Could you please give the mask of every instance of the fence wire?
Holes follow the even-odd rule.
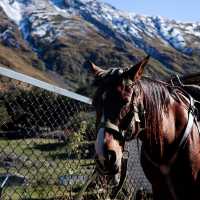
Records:
[[[95,169],[94,153],[94,142],[96,138],[95,127],[95,114],[91,105],[71,98],[64,95],[57,94],[21,81],[10,78],[4,76],[0,76],[0,196],[2,200],[13,199],[11,200],[20,199],[26,200],[35,199],[75,199]],[[127,176],[122,189],[116,199],[151,199],[151,188],[142,171],[139,160],[136,142],[133,141],[126,144],[126,147],[129,151],[130,156],[128,162]],[[87,200],[100,199],[110,199],[110,194],[113,192],[107,176],[100,176],[91,182],[82,195],[81,199]]]

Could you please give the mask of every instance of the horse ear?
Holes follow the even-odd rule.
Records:
[[[102,76],[103,73],[104,75],[105,71],[106,70],[99,68],[101,67],[96,66],[94,63],[90,61],[86,61],[84,64],[84,65],[88,70],[89,68],[90,73],[91,71],[93,75],[94,74],[96,76]]]
[[[143,73],[145,65],[147,64],[150,57],[149,55],[146,57],[138,63],[130,68],[127,72],[128,76],[134,81],[139,80],[141,77]]]

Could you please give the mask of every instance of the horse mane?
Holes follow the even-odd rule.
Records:
[[[155,143],[160,145],[161,155],[163,151],[163,140],[162,127],[163,115],[168,113],[168,109],[170,101],[170,93],[169,89],[165,83],[163,82],[153,80],[149,78],[143,78],[142,80],[138,81],[137,82],[135,86],[139,88],[138,92],[141,93],[137,95],[142,95],[143,97],[143,105],[145,112],[145,126],[147,133],[147,137],[149,140],[150,144],[155,144]]]

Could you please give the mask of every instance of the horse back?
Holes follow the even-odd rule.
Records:
[[[181,78],[180,79],[177,75],[173,80],[172,78],[172,81],[174,85],[179,87],[193,97],[195,101],[196,113],[199,122],[200,118],[200,82],[197,81],[200,80],[200,75],[200,74],[194,74],[196,75],[184,76]],[[198,76],[199,78],[197,78]]]

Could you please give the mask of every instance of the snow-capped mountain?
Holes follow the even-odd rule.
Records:
[[[176,49],[187,53],[192,51],[189,46],[192,38],[188,37],[189,35],[200,39],[200,22],[194,23],[180,23],[160,17],[141,16],[134,13],[123,12],[113,7],[108,4],[99,2],[95,0],[24,0],[1,0],[0,5],[4,10],[8,16],[18,24],[20,25],[26,36],[27,32],[23,28],[23,21],[28,17],[33,27],[34,33],[41,37],[50,31],[57,33],[52,35],[48,40],[54,40],[60,33],[60,32],[66,24],[60,24],[60,26],[56,25],[51,19],[58,15],[65,17],[74,16],[79,16],[98,27],[98,22],[113,29],[117,33],[128,39],[132,40],[134,45],[139,45],[133,40],[143,40],[143,33],[148,37],[153,38],[157,38],[166,45],[170,45]]]
[[[148,73],[160,73],[164,75],[171,73],[175,71],[179,73],[200,71],[200,67],[199,63],[200,57],[200,22],[192,23],[188,23],[178,22],[160,17],[156,16],[143,16],[138,14],[125,12],[119,10],[108,4],[95,0],[1,0],[0,4],[7,16],[17,24],[24,38],[44,62],[49,69],[54,70],[63,75],[67,74],[67,78],[73,80],[73,75],[78,73],[81,77],[82,71],[81,66],[85,59],[89,58],[100,64],[121,65],[125,65],[130,64],[145,54],[150,54],[153,59],[152,67],[148,69]],[[1,38],[5,36],[0,33]]]

